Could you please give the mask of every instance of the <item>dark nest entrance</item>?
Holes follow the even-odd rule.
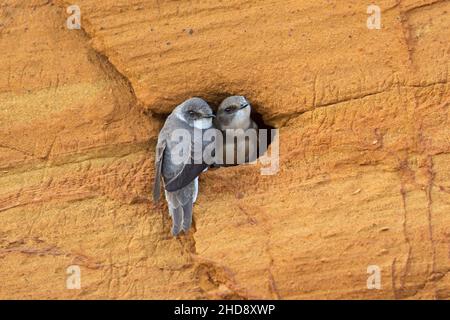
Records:
[[[264,116],[258,111],[262,109],[259,104],[253,102],[248,98],[251,105],[251,118],[258,126],[258,130],[266,130],[266,139],[265,143],[258,143],[258,158],[263,155],[264,155],[270,145],[273,141],[275,137],[275,132],[271,129],[276,129],[272,126],[271,126],[264,122]],[[208,103],[215,113],[216,113],[219,106],[222,101],[227,97],[237,95],[241,95],[247,98],[244,94],[234,93],[230,93],[226,92],[224,93],[210,93],[194,95],[195,96],[204,99]],[[152,117],[160,121],[162,126],[170,113],[152,113]],[[174,104],[172,110],[178,105],[190,97],[185,97],[187,98]]]

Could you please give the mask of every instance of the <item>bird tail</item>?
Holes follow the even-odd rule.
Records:
[[[191,227],[192,223],[192,219],[193,203],[190,201],[189,200],[187,204],[183,206],[183,222],[182,227],[185,232],[189,232],[188,231]]]

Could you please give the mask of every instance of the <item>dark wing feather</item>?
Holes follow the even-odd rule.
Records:
[[[169,192],[173,192],[181,189],[185,187],[201,174],[209,165],[205,163],[195,163],[194,158],[194,149],[195,151],[194,143],[201,143],[203,150],[206,142],[202,140],[203,134],[196,135],[200,140],[196,141],[191,141],[191,156],[189,160],[181,167],[179,172],[175,176],[168,178],[170,177],[164,176],[169,179],[164,181],[165,183],[165,189]],[[194,135],[192,132],[192,137],[196,137],[195,133]],[[189,130],[193,130],[190,127]]]
[[[170,192],[176,191],[185,187],[190,183],[204,171],[208,166],[207,164],[185,164],[182,170],[173,178],[165,184],[165,189]]]
[[[153,189],[153,200],[154,202],[158,202],[160,198],[160,194],[161,186],[160,188],[161,175],[163,158],[165,149],[166,149],[166,141],[162,139],[161,143],[159,140],[156,148],[155,163],[155,177]]]
[[[191,141],[192,145],[192,153],[190,158],[187,163],[180,166],[171,163],[171,156],[170,151],[173,146],[179,143],[178,141],[171,141],[169,131],[165,134],[167,137],[165,141],[167,144],[167,148],[165,144],[163,149],[157,150],[160,157],[157,166],[157,173],[163,176],[164,186],[165,190],[169,192],[173,192],[184,188],[203,172],[210,165],[203,163],[194,163],[194,145],[195,141]],[[201,143],[204,149],[206,142],[203,141],[202,134],[195,135],[192,127],[175,117],[171,118],[171,127],[176,128],[180,128],[188,130],[192,133],[192,137],[198,137],[200,140],[196,143]]]

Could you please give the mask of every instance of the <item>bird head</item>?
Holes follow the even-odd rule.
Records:
[[[251,109],[251,105],[245,97],[241,96],[231,96],[223,100],[218,109],[217,113],[217,117],[216,121],[220,129],[236,129],[245,128],[248,124],[250,120]]]
[[[200,129],[206,129],[212,127],[212,120],[215,116],[212,110],[208,104],[203,99],[199,98],[192,98],[187,100],[177,107],[174,111],[176,116],[181,120],[185,122],[190,126]]]

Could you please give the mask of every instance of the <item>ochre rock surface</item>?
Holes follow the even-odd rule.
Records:
[[[450,299],[450,98],[449,77],[450,1],[431,0],[380,0],[382,29],[370,30],[366,27],[368,1],[299,0],[205,1],[76,0],[81,10],[81,30],[70,30],[66,26],[70,1],[28,0],[5,0],[0,5],[0,299],[42,298],[98,299],[131,298],[262,299],[397,298]],[[201,176],[199,197],[194,209],[194,229],[177,239],[170,236],[171,221],[164,201],[154,205],[151,200],[155,141],[165,117],[178,103],[192,96],[202,96],[214,106],[228,94],[245,94],[266,122],[279,130],[279,172],[274,175],[260,175],[261,164],[211,170]],[[67,289],[67,267],[77,265],[81,271],[81,289]],[[369,289],[367,267],[377,265],[381,272],[381,289]]]

